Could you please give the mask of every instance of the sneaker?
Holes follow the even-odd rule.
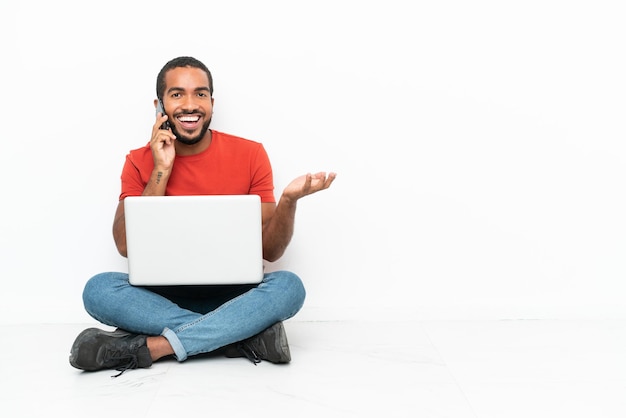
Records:
[[[89,328],[79,334],[72,346],[69,361],[73,367],[88,371],[94,371],[104,369],[114,369],[120,372],[115,378],[128,369],[145,368],[152,366],[152,359],[146,343],[146,336],[134,334],[118,329],[112,332],[108,332],[95,328]]]
[[[225,356],[230,358],[241,357],[246,357],[255,365],[263,360],[269,361],[273,363],[289,363],[291,359],[286,333],[282,322],[278,322],[260,333],[245,340],[227,346]]]

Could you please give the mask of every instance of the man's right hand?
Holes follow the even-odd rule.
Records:
[[[161,171],[170,171],[173,165],[175,157],[175,144],[176,136],[172,133],[170,129],[160,129],[161,125],[168,119],[168,115],[163,115],[159,113],[153,126],[152,135],[150,142],[155,168]]]

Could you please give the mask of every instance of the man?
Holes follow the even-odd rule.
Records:
[[[222,352],[228,357],[247,357],[255,363],[265,360],[275,363],[288,363],[291,358],[283,321],[295,315],[304,303],[305,291],[299,276],[287,271],[267,272],[259,285],[218,286],[189,289],[179,286],[147,288],[129,285],[127,273],[111,272],[98,274],[87,281],[83,294],[85,309],[97,321],[118,328],[112,332],[91,328],[84,330],[73,343],[69,359],[72,366],[84,370],[116,369],[121,373],[127,369],[149,367],[158,359],[172,355],[180,362],[200,353]],[[214,105],[212,75],[203,63],[191,57],[179,57],[170,61],[162,68],[157,77],[155,106],[162,105],[165,113],[158,112],[149,145],[128,152],[122,172],[122,189],[113,224],[113,235],[119,254],[126,256],[126,242],[124,200],[127,196],[145,195],[257,194],[262,198],[263,259],[273,262],[282,256],[292,237],[298,198],[329,188],[336,177],[335,173],[306,174],[295,179],[285,188],[277,204],[274,195],[273,175],[269,159],[262,144],[209,129]]]

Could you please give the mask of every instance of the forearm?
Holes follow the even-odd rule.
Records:
[[[160,169],[155,168],[152,172],[149,180],[144,189],[142,196],[161,196],[165,195],[167,183],[170,175],[170,170]]]
[[[116,247],[120,255],[127,258],[127,251],[126,236],[125,223],[124,200],[119,201],[115,215],[113,225],[113,236]]]
[[[263,258],[271,262],[278,260],[284,253],[293,235],[296,209],[298,200],[287,198],[283,195],[280,199],[277,205],[273,215],[267,223],[263,227]]]

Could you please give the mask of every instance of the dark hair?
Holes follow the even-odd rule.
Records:
[[[181,56],[183,57],[178,57],[171,60],[165,64],[158,74],[156,84],[156,90],[157,98],[162,100],[165,90],[165,74],[170,70],[181,67],[188,67],[197,68],[203,70],[207,75],[209,83],[210,94],[213,95],[213,81],[211,73],[204,63],[194,58],[187,56]]]

